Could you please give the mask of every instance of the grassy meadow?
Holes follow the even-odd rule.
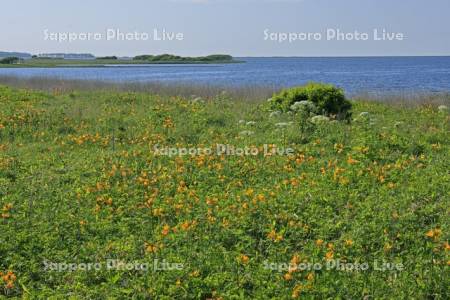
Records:
[[[448,299],[449,275],[450,177],[449,114],[432,103],[403,104],[353,99],[352,122],[333,121],[314,124],[289,113],[271,114],[264,99],[248,101],[225,92],[200,96],[101,89],[65,89],[35,90],[2,85],[0,91],[0,298],[51,299],[351,299]],[[216,151],[220,145],[229,145],[226,153]],[[239,149],[250,149],[250,155],[238,155]],[[192,153],[185,155],[179,149],[187,149]],[[112,260],[116,265],[107,267]]]

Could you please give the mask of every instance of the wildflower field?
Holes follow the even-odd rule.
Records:
[[[0,298],[52,299],[328,299],[448,299],[450,257],[449,252],[449,115],[447,110],[426,104],[407,107],[360,100],[352,101],[352,121],[308,122],[295,114],[269,112],[265,98],[260,102],[230,99],[225,92],[209,98],[159,96],[146,93],[99,91],[45,92],[0,86]]]

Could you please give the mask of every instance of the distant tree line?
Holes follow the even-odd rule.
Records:
[[[163,54],[161,55],[142,55],[136,56],[132,59],[134,60],[138,60],[155,62],[164,61],[170,61],[181,62],[185,61],[190,62],[188,61],[203,62],[227,61],[231,61],[233,59],[232,56],[228,55],[217,54],[213,55],[197,57],[184,57],[175,55],[167,54]]]
[[[7,57],[5,58],[4,58],[0,60],[0,64],[15,64],[19,62],[20,62],[20,58],[16,57]]]
[[[116,56],[105,56],[103,57],[96,57],[96,59],[101,60],[116,60],[119,58]]]

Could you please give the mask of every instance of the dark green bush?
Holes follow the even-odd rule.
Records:
[[[7,58],[0,59],[0,64],[14,64],[19,62],[21,60],[17,57],[5,57]]]
[[[191,61],[206,62],[212,62],[221,61],[225,62],[232,61],[233,57],[229,55],[216,54],[207,56],[195,57],[185,57],[169,54],[162,54],[160,55],[142,55],[136,56],[132,59],[135,60],[143,60],[155,62],[166,61],[187,62]]]
[[[282,91],[274,95],[270,100],[270,108],[273,110],[278,110],[286,112],[291,110],[291,106],[296,102],[305,101],[310,101],[317,107],[318,113],[329,116],[334,116],[339,119],[349,119],[351,116],[351,108],[352,106],[350,101],[346,99],[343,89],[338,88],[331,84],[315,83],[309,83],[306,85],[282,90]]]
[[[116,56],[105,56],[103,57],[96,57],[96,59],[101,60],[99,59],[106,60],[116,60],[119,58]]]
[[[153,58],[155,56],[151,55],[140,55],[136,56],[132,59],[135,60],[149,60]]]

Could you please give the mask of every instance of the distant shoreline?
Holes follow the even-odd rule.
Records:
[[[185,57],[176,55],[168,54],[155,55],[147,54],[130,57],[107,56],[97,57],[91,54],[63,53],[47,53],[36,55],[32,55],[28,53],[14,52],[0,52],[0,68],[4,67],[9,68],[29,68],[38,67],[47,68],[70,67],[100,67],[128,65],[132,66],[136,65],[143,66],[167,64],[172,64],[176,65],[185,64],[220,64],[239,63],[244,62],[237,60],[230,55],[216,54],[206,56],[192,57]]]
[[[0,68],[83,68],[87,67],[91,68],[120,67],[149,67],[155,65],[205,65],[224,64],[243,63],[245,62],[240,60],[224,61],[152,61],[120,60],[65,60],[61,59],[55,60],[49,60],[36,59],[32,60],[26,60],[23,62],[15,64],[0,64]]]

